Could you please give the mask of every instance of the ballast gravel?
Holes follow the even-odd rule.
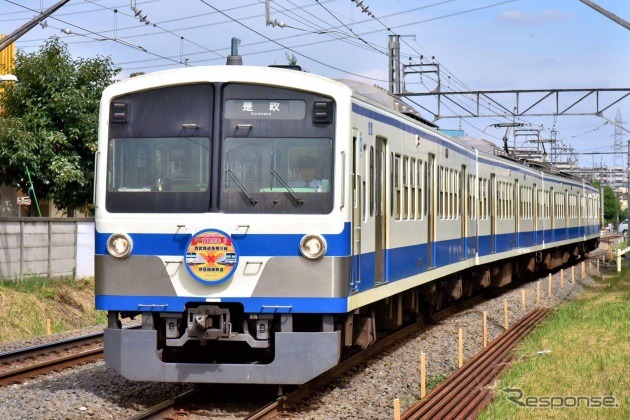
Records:
[[[464,360],[472,358],[482,347],[482,312],[487,311],[488,341],[494,340],[503,330],[504,314],[504,299],[508,300],[510,325],[514,323],[535,307],[537,283],[533,281],[428,327],[412,338],[396,344],[317,392],[284,415],[283,418],[323,420],[334,419],[391,419],[393,414],[392,403],[395,398],[400,399],[403,411],[418,400],[420,376],[419,370],[420,352],[426,353],[427,380],[435,382],[453,373],[458,367],[458,329],[464,330]],[[192,387],[187,384],[174,384],[131,382],[123,378],[101,361],[0,388],[0,416],[4,419],[114,419],[129,418],[167,398],[175,396]],[[554,273],[552,280],[552,295],[548,296],[548,277],[540,279],[540,306],[553,307],[564,301],[569,300],[594,283],[590,275],[581,281],[579,264],[575,267],[576,283],[571,284],[571,269],[565,270],[564,287],[560,287],[560,272]],[[191,414],[191,418],[210,418],[233,419],[245,417],[252,407],[245,404],[239,409],[238,398],[227,407],[216,401],[210,407]],[[18,343],[0,343],[0,351],[4,352],[60,337],[56,335]],[[521,290],[525,290],[527,305],[526,310],[521,307]],[[249,388],[245,387],[241,392],[243,402],[248,399]],[[74,334],[86,334],[87,329]]]

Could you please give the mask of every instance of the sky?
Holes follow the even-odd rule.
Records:
[[[239,53],[246,65],[287,64],[287,55],[294,55],[304,70],[333,78],[350,78],[388,88],[388,35],[401,35],[401,60],[403,64],[433,57],[440,65],[441,91],[556,89],[630,88],[630,31],[577,0],[363,0],[362,7],[369,6],[370,16],[357,7],[357,0],[270,0],[269,19],[285,25],[266,25],[265,0],[72,0],[17,41],[16,47],[26,53],[36,52],[49,37],[57,36],[66,43],[73,57],[109,56],[121,70],[118,78],[123,79],[135,72],[151,72],[186,66],[224,65],[232,36],[240,39]],[[541,129],[541,139],[548,139],[553,135],[565,145],[579,152],[614,152],[615,126],[598,116],[530,116],[514,120],[530,128]],[[0,33],[9,34],[41,11],[55,4],[58,0],[0,0]],[[514,121],[508,117],[489,118],[442,118],[436,121],[440,128],[464,130],[467,135],[488,139],[500,145],[505,129],[493,128],[491,124]],[[611,155],[577,155],[582,166],[626,164],[627,145],[622,160]],[[630,0],[594,0],[597,4],[626,20],[630,20]],[[604,117],[614,121],[618,111],[626,129],[630,130],[630,100],[629,96],[604,112]],[[407,75],[407,89],[425,93],[437,87],[433,74],[425,74],[421,82],[418,75]],[[597,108],[593,98],[573,108],[580,112],[592,112]],[[415,101],[431,110],[435,110],[435,99],[414,97]],[[566,107],[583,95],[567,94],[561,98]],[[601,103],[609,103],[624,94],[602,94]],[[540,110],[550,112],[554,98],[541,102]],[[535,147],[525,141],[532,137],[518,137],[516,146]],[[521,109],[539,98],[522,96]],[[623,144],[628,145],[630,131],[621,131]],[[463,106],[471,106],[470,99],[461,97],[456,101]],[[433,120],[432,115],[417,108],[426,119]]]

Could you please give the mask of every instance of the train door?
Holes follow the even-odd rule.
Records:
[[[490,253],[496,253],[496,245],[495,241],[496,233],[496,185],[495,174],[491,174],[490,177],[489,195],[490,211]]]
[[[466,259],[468,254],[467,249],[467,213],[468,215],[467,206],[467,199],[468,195],[467,186],[467,179],[466,166],[462,164],[461,170],[459,186],[460,206],[459,204],[460,209],[459,214],[461,221],[461,240],[460,244],[461,252],[461,258],[462,260]]]
[[[583,232],[582,228],[583,224],[582,215],[582,203],[583,199],[582,195],[579,191],[577,194],[576,208],[577,206],[577,235],[579,236],[583,236]]]
[[[522,200],[519,187],[520,184],[518,180],[515,180],[513,194],[513,202],[512,206],[514,219],[514,236],[512,249],[518,248],[520,245],[520,216],[521,218],[520,200]]]
[[[361,166],[360,162],[362,154],[362,147],[359,133],[353,129],[353,144],[354,156],[352,162],[353,192],[353,253],[354,257],[353,272],[353,277],[354,291],[358,290],[361,282],[361,229],[363,209],[362,208],[363,203],[362,190],[362,177],[360,171]]]
[[[555,239],[556,215],[556,208],[555,210],[556,200],[554,194],[554,189],[551,187],[549,191],[549,202],[550,224],[550,241],[553,242],[557,239]]]
[[[387,233],[387,222],[388,220],[385,206],[387,194],[387,185],[385,173],[386,145],[386,139],[381,137],[376,137],[375,152],[371,157],[370,165],[374,172],[373,179],[374,196],[373,200],[373,204],[375,219],[375,283],[378,284],[385,281],[384,271],[385,263],[385,253]]]
[[[569,192],[565,190],[564,195],[564,239],[569,239],[569,223],[571,214],[570,213],[569,202],[570,204],[569,196]]]
[[[427,222],[427,268],[431,268],[435,267],[434,255],[435,237],[435,232],[436,214],[437,210],[435,204],[435,155],[429,153],[426,167],[426,199],[427,204],[426,208]]]
[[[539,215],[538,206],[538,196],[539,192],[535,183],[533,186],[532,204],[533,220],[533,232],[532,232],[534,239],[534,243],[535,245],[539,244],[538,231],[538,226],[539,222],[538,219]]]

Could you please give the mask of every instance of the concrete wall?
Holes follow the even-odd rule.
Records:
[[[62,276],[74,276],[79,277],[94,276],[94,224],[91,219],[57,218],[29,218],[0,218],[0,278],[13,279],[32,275],[57,277]]]

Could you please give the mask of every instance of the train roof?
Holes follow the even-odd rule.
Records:
[[[477,150],[487,155],[493,156],[507,160],[515,164],[541,171],[557,176],[581,182],[584,181],[581,177],[559,171],[547,162],[540,162],[514,158],[508,155],[503,149],[492,142],[483,139],[467,136],[450,136],[442,132],[439,133],[448,138],[454,142],[469,149]],[[418,121],[434,130],[438,130],[438,126],[421,117],[419,113],[410,105],[379,86],[366,84],[352,79],[332,79],[348,86],[357,94],[382,105],[388,108],[399,112]]]
[[[374,85],[370,85],[351,79],[332,79],[348,86],[356,93],[388,108],[399,112],[425,125],[434,129],[438,129],[438,126],[422,117],[418,111],[412,106],[401,99],[395,96],[380,86]]]
[[[524,159],[515,158],[507,154],[504,150],[493,143],[487,140],[466,136],[455,136],[450,138],[457,143],[466,147],[472,148],[489,155],[495,156],[535,170],[543,171],[543,172],[576,181],[584,181],[584,179],[575,175],[560,171],[549,163]]]

